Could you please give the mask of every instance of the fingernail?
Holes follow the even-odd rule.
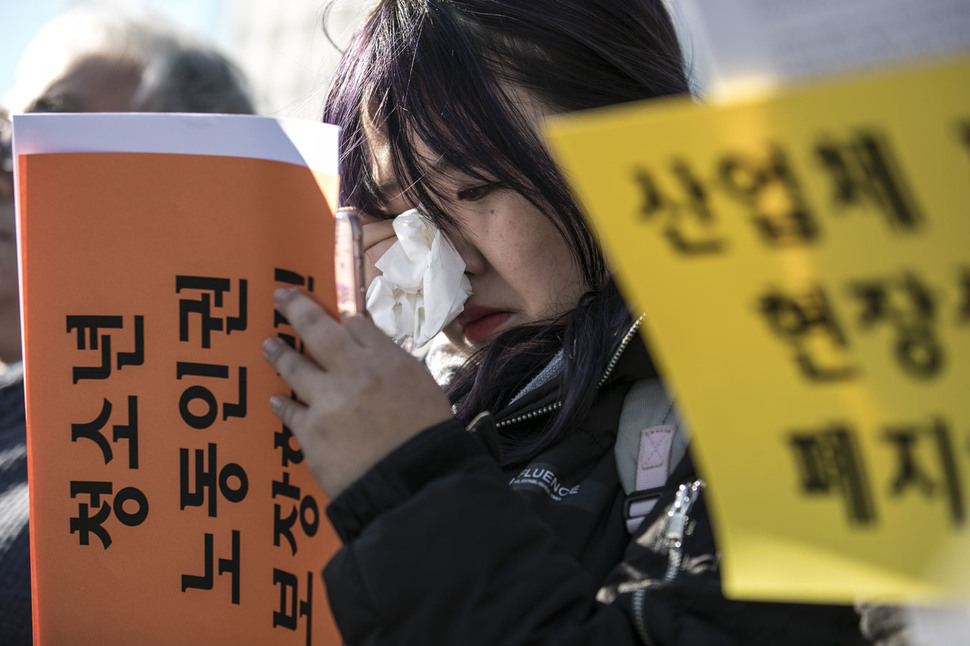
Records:
[[[270,337],[265,339],[262,346],[262,350],[264,357],[269,358],[277,351],[283,342],[277,337]]]
[[[274,414],[278,413],[282,406],[284,401],[284,397],[277,395],[273,395],[275,396],[271,396],[269,402],[271,410]]]
[[[273,294],[274,302],[278,304],[285,301],[297,288],[292,288],[282,287],[276,289]]]

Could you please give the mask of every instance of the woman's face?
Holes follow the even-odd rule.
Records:
[[[443,330],[458,348],[473,350],[484,347],[501,332],[513,327],[556,317],[574,308],[586,289],[581,272],[565,242],[548,219],[522,195],[498,185],[494,186],[439,165],[434,167],[454,204],[452,214],[458,224],[458,233],[449,237],[465,264],[472,291],[462,313]],[[401,189],[391,171],[390,154],[386,138],[371,137],[377,179],[390,202],[389,211],[399,213],[413,207],[401,194]],[[547,113],[530,103],[525,106],[536,127]],[[428,151],[418,146],[418,155]]]

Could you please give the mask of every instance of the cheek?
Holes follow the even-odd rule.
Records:
[[[550,223],[543,218],[541,224],[534,225],[528,233],[522,231],[517,252],[517,262],[510,279],[516,282],[517,291],[525,297],[530,314],[536,318],[559,315],[576,306],[580,297],[585,290],[579,269],[573,259],[568,247]]]
[[[385,240],[371,246],[364,251],[365,284],[369,286],[374,279],[383,273],[375,267],[376,263],[393,245],[397,238]]]

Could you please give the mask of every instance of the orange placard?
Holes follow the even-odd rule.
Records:
[[[274,312],[272,293],[277,286],[298,284],[312,293],[332,314],[336,312],[332,249],[337,177],[281,161],[224,156],[101,152],[20,155],[18,172],[25,343],[35,642],[44,646],[64,644],[340,644],[327,604],[320,570],[339,545],[324,515],[326,498],[303,463],[294,438],[269,411],[268,397],[290,391],[261,357],[261,340],[275,334],[299,344],[287,322]]]

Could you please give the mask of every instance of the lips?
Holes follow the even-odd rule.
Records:
[[[462,329],[463,335],[468,342],[475,343],[486,339],[494,334],[511,316],[511,312],[485,307],[467,307],[455,320]]]

